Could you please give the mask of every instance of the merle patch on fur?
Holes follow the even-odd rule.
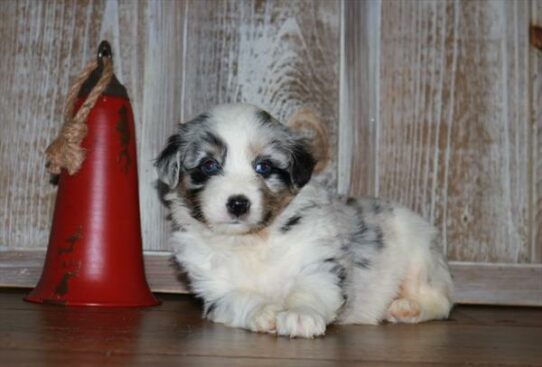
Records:
[[[267,124],[271,122],[272,122],[273,118],[272,117],[268,112],[261,110],[256,113],[256,114],[259,120],[262,124]]]
[[[199,195],[203,189],[199,189],[195,189],[187,191],[185,196],[187,205],[189,206],[191,216],[197,220],[201,222],[205,222],[205,220],[201,207]]]
[[[186,228],[181,224],[174,220],[172,215],[170,212],[166,217],[166,218],[170,224],[170,229],[175,232],[186,232]]]
[[[223,141],[218,137],[214,134],[210,132],[205,132],[205,133],[202,138],[202,140],[212,145],[219,147],[224,147],[225,145]]]
[[[316,162],[309,150],[308,145],[303,141],[301,141],[296,143],[292,149],[292,160],[291,173],[293,181],[299,188],[303,187],[310,179]]]
[[[299,223],[300,219],[301,221],[301,216],[297,215],[295,215],[287,220],[287,222],[279,229],[284,233],[288,231],[294,226]]]
[[[166,146],[156,159],[154,164],[157,169],[160,179],[169,186],[170,189],[174,189],[178,184],[183,173],[182,161],[188,156],[195,156],[196,152],[194,151],[196,147],[193,140],[197,135],[201,139],[207,139],[214,143],[220,144],[220,141],[216,141],[212,135],[207,135],[205,129],[205,122],[209,119],[209,115],[205,113],[183,124],[178,124],[178,130],[176,134],[171,135],[168,139]],[[195,134],[192,131],[196,129],[202,130]]]
[[[183,139],[179,134],[175,134],[169,137],[167,144],[156,160],[154,164],[162,181],[165,182],[171,190],[176,187],[179,181],[179,177],[181,173],[180,169],[180,165],[177,157],[180,153],[181,148],[183,145]]]
[[[213,312],[216,308],[216,302],[209,302],[211,303],[206,303],[204,307],[204,317],[206,317]]]
[[[193,169],[190,172],[190,179],[193,185],[203,185],[209,178],[209,176],[202,172],[200,168],[198,167]]]
[[[376,235],[376,246],[378,249],[382,249],[384,247],[383,232],[381,228],[380,227],[376,227],[375,229]]]
[[[354,265],[360,268],[365,269],[369,269],[371,266],[371,261],[367,258],[361,257],[363,258],[358,259],[354,261]]]
[[[332,273],[336,275],[339,280],[339,284],[342,288],[342,285],[346,279],[346,275],[347,276],[345,267],[341,265],[337,259],[333,258],[329,258],[324,260],[324,262],[329,264],[333,266],[330,270]]]
[[[371,246],[379,250],[381,250],[384,246],[384,242],[382,229],[375,225],[368,225],[364,220],[360,220],[358,226],[358,230],[351,235],[352,242],[358,245],[365,246]]]

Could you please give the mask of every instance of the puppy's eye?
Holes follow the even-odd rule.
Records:
[[[200,165],[200,170],[205,174],[209,176],[214,175],[220,172],[221,168],[220,164],[216,161],[213,159],[205,159]]]
[[[270,175],[273,168],[271,162],[265,160],[263,161],[256,163],[255,167],[255,171],[259,174],[265,177],[266,177]]]

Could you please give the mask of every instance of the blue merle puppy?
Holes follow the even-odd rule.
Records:
[[[173,223],[172,243],[176,259],[188,275],[193,292],[204,300],[204,316],[213,321],[258,332],[309,338],[324,335],[327,325],[334,322],[345,323],[377,324],[382,321],[415,323],[447,317],[452,306],[452,280],[440,246],[438,232],[418,215],[403,207],[376,199],[345,199],[336,197],[310,179],[315,163],[306,141],[262,110],[245,103],[218,106],[188,122],[179,125],[156,161],[159,178],[168,187],[166,197]]]

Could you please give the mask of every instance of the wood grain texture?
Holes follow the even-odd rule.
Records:
[[[0,287],[29,287],[33,288],[37,283],[41,275],[45,257],[45,250],[27,250],[23,251],[4,251],[0,252]],[[147,280],[149,285],[153,292],[179,293],[188,293],[188,289],[184,283],[178,268],[172,260],[169,253],[162,251],[146,251],[144,259]]]
[[[167,249],[168,225],[154,186],[156,177],[152,164],[176,124],[218,103],[238,101],[255,103],[270,110],[283,120],[305,104],[324,116],[335,148],[338,78],[339,3],[324,1],[218,1],[57,1],[37,2],[21,1],[0,1],[1,24],[0,35],[3,40],[0,46],[4,59],[0,67],[1,117],[0,155],[3,159],[0,174],[0,216],[3,228],[0,232],[0,247],[5,248],[46,248],[56,188],[49,186],[42,153],[60,128],[64,97],[74,77],[94,54],[100,39],[109,39],[113,48],[116,75],[128,89],[134,112],[138,139],[140,199],[144,248],[152,250]],[[332,164],[323,179],[332,188],[335,184],[335,170]]]
[[[0,153],[2,160],[0,198],[0,216],[3,228],[0,234],[0,245],[11,247],[44,247],[47,241],[55,189],[47,184],[48,178],[44,168],[43,151],[61,124],[64,91],[68,88],[73,71],[81,68],[86,61],[84,48],[79,40],[84,39],[88,28],[76,26],[86,19],[86,15],[97,16],[94,6],[83,7],[78,11],[66,3],[40,2],[35,3],[6,1],[0,3],[2,18],[0,30],[3,41],[0,46],[4,59],[0,65],[0,102],[2,133],[0,137]],[[56,36],[70,33],[70,39]]]
[[[530,195],[529,173],[531,168],[529,145],[529,53],[528,38],[529,2],[441,1],[409,2],[382,2],[382,31],[380,61],[380,122],[377,129],[378,143],[376,169],[379,184],[376,189],[378,195],[396,200],[417,211],[441,229],[450,259],[465,261],[519,263],[533,262],[530,240],[533,224],[529,219]]]
[[[541,309],[517,308],[460,307],[453,310],[449,321],[435,321],[417,325],[389,324],[379,326],[347,325],[332,325],[324,337],[311,340],[286,338],[254,333],[201,320],[201,304],[188,296],[158,295],[163,301],[161,306],[142,309],[75,307],[30,304],[21,301],[23,291],[4,291],[0,292],[0,364],[8,366],[30,366],[43,365],[66,366],[149,366],[234,366],[347,366],[352,365],[375,366],[539,366],[542,356],[539,340],[542,336]]]
[[[533,260],[542,264],[542,50],[538,50],[531,46],[530,51],[530,91],[531,95],[530,102],[531,123],[530,144],[530,149],[533,161],[531,175],[531,208],[530,212],[533,224],[531,246],[532,246]],[[542,26],[542,1],[533,0],[531,4],[531,17],[530,22],[534,25]]]
[[[341,44],[340,103],[339,125],[337,150],[338,182],[338,190],[339,194],[375,195],[378,175],[376,171],[378,155],[376,145],[378,141],[376,133],[379,122],[379,87],[380,71],[379,62],[381,2],[376,0],[369,1],[346,1],[342,3]]]

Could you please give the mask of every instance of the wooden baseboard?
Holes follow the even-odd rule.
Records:
[[[471,304],[519,305],[524,306],[542,306],[542,264],[498,264],[482,263],[450,262],[450,268],[454,279],[456,299],[458,303]]]
[[[0,251],[0,287],[34,287],[41,276],[42,268],[44,262],[45,254],[45,250],[30,250],[28,251]],[[188,293],[187,289],[179,278],[179,273],[175,265],[171,260],[171,255],[166,252],[145,252],[144,257],[147,278],[149,285],[154,292],[175,293]]]
[[[542,306],[542,265],[491,264],[452,262],[450,265],[456,288],[456,302],[468,304],[486,304],[507,305]],[[45,251],[0,251],[0,286],[7,287],[33,287],[37,282],[41,274]],[[166,252],[146,252],[144,257],[148,282],[153,292],[176,293],[184,293],[188,292],[186,287],[179,278],[178,270],[171,260],[170,254]]]

